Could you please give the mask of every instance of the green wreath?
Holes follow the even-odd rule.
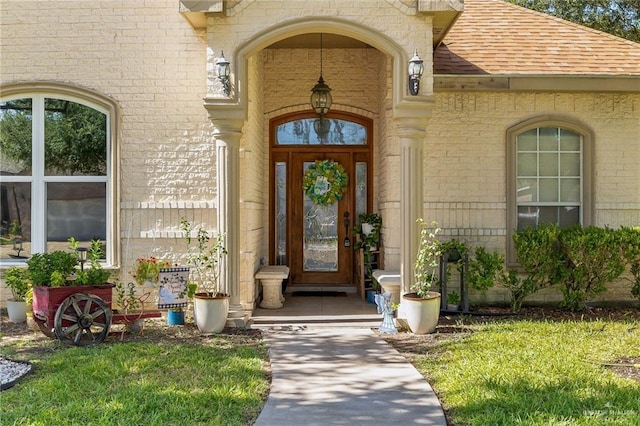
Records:
[[[303,183],[305,193],[315,204],[324,206],[332,204],[342,199],[343,195],[347,188],[348,178],[343,166],[335,161],[327,160],[317,160],[310,167],[304,176]]]

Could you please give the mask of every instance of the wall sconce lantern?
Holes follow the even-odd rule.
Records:
[[[76,249],[76,252],[77,258],[81,265],[81,271],[85,270],[84,269],[84,264],[85,264],[87,260],[87,256],[88,252],[87,248],[81,247],[80,247]]]
[[[413,56],[409,62],[409,91],[412,96],[415,96],[419,94],[420,80],[423,74],[424,70],[423,60],[419,57],[416,49]]]
[[[224,95],[229,96],[231,87],[230,86],[230,62],[224,57],[224,53],[225,52],[221,51],[221,56],[216,61],[216,73],[219,79],[223,86]]]
[[[320,119],[327,114],[332,104],[332,99],[331,90],[328,85],[325,84],[322,74],[322,32],[320,35],[320,76],[316,85],[312,88],[312,92],[310,100],[311,101],[311,105],[314,110],[320,117]]]

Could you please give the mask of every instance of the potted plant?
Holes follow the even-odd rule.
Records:
[[[106,306],[110,306],[112,301],[112,289],[114,285],[107,282],[110,273],[102,268],[99,261],[102,256],[102,247],[99,240],[93,240],[89,249],[82,249],[78,247],[78,242],[73,238],[69,238],[69,251],[54,251],[46,253],[35,253],[27,262],[27,270],[33,285],[33,306],[34,320],[44,334],[53,338],[52,325],[57,310],[64,300],[76,293],[87,293],[102,299]],[[81,265],[80,271],[76,268],[79,257]],[[89,260],[89,269],[85,268],[84,263]]]
[[[454,311],[452,312],[458,311],[459,307],[460,299],[460,295],[455,291],[453,291],[447,294],[447,310],[450,311]]]
[[[152,287],[157,286],[159,278],[160,269],[171,267],[171,262],[165,260],[161,260],[152,256],[150,257],[144,257],[136,259],[136,265],[135,272],[131,275],[139,286]]]
[[[198,286],[194,296],[194,319],[199,330],[204,333],[216,333],[222,331],[226,323],[229,307],[229,295],[218,291],[218,278],[220,274],[221,258],[227,253],[225,248],[223,235],[217,233],[215,237],[210,237],[208,232],[200,226],[195,230],[190,222],[183,218],[180,225],[187,244],[187,262],[190,266],[190,280]],[[191,234],[196,231],[195,240]]]
[[[4,273],[6,286],[10,288],[12,292],[12,298],[7,300],[7,309],[10,322],[21,323],[27,321],[27,297],[31,289],[31,282],[26,269],[22,267],[14,267],[9,269]]]
[[[418,219],[421,229],[420,242],[414,266],[415,283],[412,289],[414,292],[403,295],[402,301],[407,322],[413,334],[424,334],[434,332],[439,319],[441,294],[430,290],[437,281],[437,277],[441,247],[436,235],[440,232],[436,222],[428,224],[422,219]]]
[[[141,297],[138,296],[136,290],[136,284],[132,282],[125,284],[120,281],[116,281],[115,285],[116,303],[118,307],[118,310],[113,312],[121,315],[126,326],[126,331],[133,332],[141,332],[143,328],[144,320],[143,316],[144,312],[144,300],[151,293],[147,293]]]
[[[376,213],[361,213],[358,217],[359,225],[353,231],[359,235],[359,240],[356,244],[355,249],[366,248],[372,251],[375,251],[380,241],[382,222],[381,216]]]
[[[362,263],[363,271],[358,273],[362,276],[360,278],[364,283],[365,290],[369,303],[375,303],[373,296],[375,293],[376,282],[372,278],[373,269],[375,264],[380,270],[380,253],[375,253],[379,248],[381,233],[382,220],[381,216],[375,213],[363,213],[358,216],[358,224],[353,228],[353,232],[357,235],[356,241],[354,245],[357,255]],[[367,285],[371,282],[371,288]]]

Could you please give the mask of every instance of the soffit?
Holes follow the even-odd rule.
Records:
[[[434,74],[495,74],[600,75],[640,75],[640,44],[511,4],[501,0],[466,0],[464,12],[434,52]]]

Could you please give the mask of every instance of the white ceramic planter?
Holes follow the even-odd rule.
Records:
[[[429,297],[425,299],[420,298],[414,293],[406,294],[402,296],[403,311],[410,329],[415,334],[425,334],[433,332],[436,328],[438,323],[440,311],[440,301],[441,297],[440,293],[434,292],[429,292]]]
[[[27,305],[25,301],[19,301],[7,300],[7,310],[10,322],[19,323],[26,322],[27,318]]]
[[[362,223],[361,226],[363,234],[368,235],[372,233],[374,228],[372,224],[366,223]]]
[[[219,333],[224,329],[227,319],[229,307],[229,296],[210,297],[205,293],[196,293],[194,297],[194,320],[199,330],[203,333]]]

